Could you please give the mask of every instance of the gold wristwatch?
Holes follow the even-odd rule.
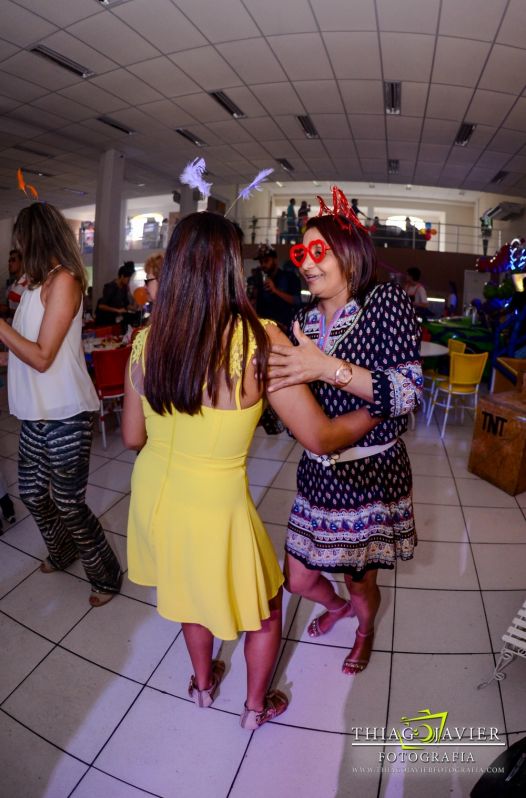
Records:
[[[351,381],[353,377],[353,372],[352,365],[346,361],[340,360],[340,364],[335,372],[334,378],[334,382],[335,386],[340,387],[346,387]]]

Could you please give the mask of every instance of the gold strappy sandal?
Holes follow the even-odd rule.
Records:
[[[364,659],[362,658],[358,659],[354,659],[351,653],[346,657],[342,666],[342,672],[347,675],[353,675],[363,672],[369,663],[372,650],[372,648],[368,658]],[[369,638],[374,636],[374,630],[368,633],[364,634],[357,630],[355,635],[363,639]]]
[[[209,688],[199,690],[195,679],[195,675],[191,675],[188,691],[189,696],[193,699],[196,705],[201,708],[207,708],[211,706],[215,698],[215,696],[225,671],[225,663],[220,660],[212,660],[212,682]]]
[[[316,638],[328,633],[333,627],[338,620],[348,617],[353,617],[355,613],[352,608],[351,601],[349,598],[340,608],[333,610],[327,609],[313,620],[309,625],[307,630],[309,637]],[[341,612],[345,608],[348,610],[340,618],[335,620],[331,627],[325,631],[320,628],[320,621],[326,613],[333,614]]]
[[[288,699],[285,694],[278,690],[271,690],[266,694],[263,708],[260,712],[247,708],[246,703],[242,714],[240,718],[240,723],[241,727],[247,730],[256,730],[265,723],[277,717],[285,712],[289,703]]]

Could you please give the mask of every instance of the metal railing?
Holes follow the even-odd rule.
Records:
[[[371,234],[376,245],[380,247],[394,247],[480,255],[487,254],[492,255],[503,245],[502,231],[494,231],[490,237],[483,237],[479,226],[435,223],[428,236],[415,228],[405,229],[380,223],[373,226],[373,220],[367,220],[367,224],[371,227]],[[280,224],[281,219],[251,217],[238,219],[245,236],[245,243],[272,246],[295,243],[301,240],[301,232],[296,228],[285,228]]]
[[[380,247],[389,247],[419,249],[434,251],[482,255],[487,254],[492,255],[499,250],[504,241],[502,231],[497,230],[489,237],[482,238],[480,227],[474,226],[436,223],[432,229],[433,233],[427,236],[414,227],[409,230],[383,224],[373,225],[372,220],[367,220],[375,244]],[[280,244],[291,244],[301,241],[302,233],[296,228],[283,230],[276,218],[240,218],[238,222],[244,232],[246,244],[266,245],[270,247]],[[141,239],[126,242],[123,249],[130,252],[140,250],[162,251],[167,243],[164,233],[155,238],[149,235]],[[93,246],[83,246],[83,254],[90,254]]]

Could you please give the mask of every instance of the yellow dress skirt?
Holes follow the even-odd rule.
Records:
[[[128,529],[128,559],[129,577],[134,583],[157,587],[158,613],[173,621],[202,624],[220,639],[234,639],[240,631],[259,630],[263,619],[269,617],[269,600],[276,595],[284,580],[272,544],[258,515],[249,491],[246,469],[247,454],[262,408],[262,402],[245,409],[222,410],[203,406],[201,413],[194,416],[178,413],[162,416],[153,411],[146,399],[142,397],[148,440],[136,461],[133,473]]]

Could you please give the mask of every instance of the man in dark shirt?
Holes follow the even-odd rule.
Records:
[[[96,324],[101,326],[106,325],[111,325],[121,321],[128,308],[131,303],[128,286],[131,278],[136,270],[133,262],[129,261],[119,268],[118,277],[114,280],[104,285],[103,294],[97,303],[96,316]]]
[[[287,330],[296,311],[301,305],[301,281],[298,272],[284,270],[278,266],[276,251],[268,249],[259,255],[261,279],[257,292],[256,303],[256,311],[261,318],[267,318],[276,321],[283,329]]]

